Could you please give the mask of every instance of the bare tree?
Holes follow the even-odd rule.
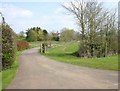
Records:
[[[114,19],[115,13],[110,15],[110,12],[109,12],[103,8],[103,3],[98,3],[97,1],[93,1],[89,0],[90,1],[86,2],[82,0],[74,0],[74,1],[69,3],[69,6],[62,6],[66,9],[71,13],[73,14],[76,20],[79,27],[80,27],[81,35],[82,35],[81,39],[81,43],[80,48],[79,55],[83,57],[91,57],[106,56],[108,53],[109,48],[110,50],[110,44],[112,44],[112,42],[110,42],[111,39],[109,35],[111,31],[116,30],[115,25],[115,17]],[[116,35],[115,32],[113,35],[117,36]]]

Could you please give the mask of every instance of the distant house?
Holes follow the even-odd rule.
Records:
[[[56,33],[51,33],[55,36],[60,36],[60,33],[57,31]]]
[[[56,33],[52,33],[53,38],[54,39],[52,40],[59,41],[60,33],[57,31]]]

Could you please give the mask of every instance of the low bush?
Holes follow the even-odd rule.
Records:
[[[30,47],[28,42],[23,40],[19,41],[17,43],[17,50],[19,51],[27,49]]]

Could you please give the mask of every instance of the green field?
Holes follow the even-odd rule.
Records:
[[[55,60],[58,61],[62,62],[76,65],[80,66],[84,66],[92,68],[100,69],[109,70],[118,70],[118,56],[116,55],[111,56],[107,57],[99,58],[81,58],[71,55],[72,53],[76,52],[79,48],[79,43],[77,42],[70,42],[68,43],[57,43],[57,47],[48,48],[47,53],[43,54],[45,56]]]
[[[0,85],[0,89],[3,89],[7,87],[14,78],[16,75],[16,74],[18,67],[18,60],[19,56],[21,53],[22,52],[17,52],[16,56],[17,54],[16,60],[13,64],[11,68],[3,71],[1,72],[0,73],[1,75],[2,73],[1,77],[2,75],[2,83],[1,84],[3,85]]]

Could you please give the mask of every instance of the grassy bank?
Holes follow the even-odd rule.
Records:
[[[0,72],[0,91],[2,90],[2,72]]]
[[[18,60],[19,56],[21,53],[22,52],[17,52],[16,56],[17,54],[16,59],[16,60],[13,64],[11,68],[3,71],[1,72],[2,76],[2,84],[0,88],[4,89],[5,88],[7,87],[14,78],[16,75],[16,74],[18,67]]]
[[[107,57],[99,58],[82,58],[76,57],[72,55],[71,54],[77,51],[79,47],[79,43],[77,42],[68,42],[70,43],[65,43],[60,46],[59,47],[60,43],[57,47],[49,48],[48,49],[47,53],[43,54],[44,55],[47,57],[48,57],[57,61],[58,61],[62,62],[76,65],[80,66],[84,66],[92,68],[100,69],[109,70],[118,70],[118,56],[116,55]]]

